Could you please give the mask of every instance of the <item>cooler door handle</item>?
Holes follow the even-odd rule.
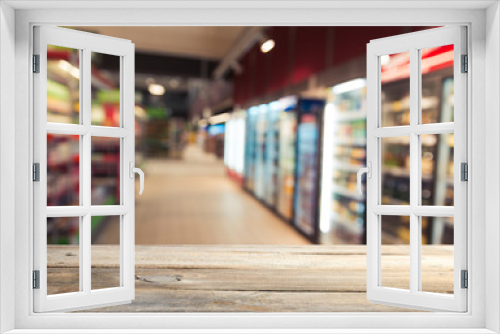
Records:
[[[358,170],[357,175],[357,189],[359,193],[359,194],[363,194],[362,187],[362,176],[365,172],[366,173],[368,178],[371,178],[371,162],[367,162],[368,167],[364,167]]]
[[[144,173],[140,168],[134,167],[134,163],[132,160],[129,164],[129,169],[130,173],[129,175],[131,179],[134,179],[135,173],[139,174],[140,180],[140,190],[139,192],[140,196],[143,192],[144,188]]]

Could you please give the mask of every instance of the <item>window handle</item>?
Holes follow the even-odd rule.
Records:
[[[357,175],[357,189],[359,193],[359,194],[363,194],[362,187],[362,176],[365,172],[367,174],[367,178],[371,178],[371,162],[367,162],[367,167],[364,167],[358,170]]]
[[[139,174],[140,178],[140,189],[139,194],[142,194],[144,189],[144,173],[140,168],[134,167],[134,163],[132,160],[129,164],[129,175],[131,179],[134,179],[134,173],[135,173]]]

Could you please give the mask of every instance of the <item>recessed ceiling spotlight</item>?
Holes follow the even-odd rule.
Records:
[[[165,91],[165,87],[159,84],[150,84],[148,87],[149,93],[152,95],[158,95],[156,96],[164,95]]]
[[[261,52],[266,53],[270,51],[274,48],[275,44],[275,42],[273,39],[267,38],[261,43],[260,50],[261,48]]]

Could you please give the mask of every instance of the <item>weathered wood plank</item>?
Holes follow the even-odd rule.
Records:
[[[406,312],[411,310],[375,304],[369,302],[364,293],[294,292],[231,291],[202,291],[168,290],[159,290],[152,288],[138,288],[136,292],[136,299],[130,304],[86,311],[89,312],[214,312]]]
[[[366,270],[353,270],[345,269],[341,271],[318,270],[312,269],[307,271],[290,269],[280,270],[245,270],[237,269],[233,270],[191,269],[140,269],[136,269],[136,287],[143,286],[154,286],[163,289],[229,291],[233,290],[242,291],[293,291],[366,292]],[[69,291],[67,286],[78,286],[78,268],[57,268],[48,270],[50,293],[60,293]],[[99,268],[92,271],[92,286],[98,288],[117,286],[119,282],[119,275],[116,269],[107,269]],[[445,293],[450,292],[450,277],[429,270],[425,281],[424,290]],[[396,271],[393,275],[388,275],[384,281],[388,286],[403,288],[409,284],[408,278]]]
[[[315,246],[315,252],[308,250],[309,246],[295,247],[280,251],[280,247],[271,247],[267,253],[263,251],[268,246],[261,246],[257,251],[236,247],[204,246],[195,247],[191,246],[186,247],[178,246],[136,246],[136,267],[147,268],[185,268],[240,269],[263,268],[276,269],[280,268],[327,269],[340,268],[344,266],[366,268],[366,246]],[[48,263],[49,267],[70,267],[78,265],[78,258],[75,254],[75,246],[55,246],[49,248]],[[100,267],[113,267],[118,265],[117,260],[118,246],[104,246],[94,245],[93,250],[98,256],[93,257],[93,265]],[[408,261],[408,247],[387,246],[382,248],[382,255],[393,261]],[[436,254],[427,258],[441,260],[452,259],[453,251],[452,246],[426,246],[426,254]],[[358,256],[344,256],[346,255],[360,255]],[[341,249],[346,248],[346,253]]]
[[[388,311],[387,307],[369,303],[366,299],[366,246],[307,246],[275,247],[246,245],[242,246],[137,246],[136,263],[136,300],[130,305],[99,309],[98,311],[129,312],[245,312],[249,311],[264,312],[315,312]],[[453,249],[449,246],[427,246],[423,255],[423,290],[444,293],[453,293]],[[49,247],[48,266],[48,289],[51,294],[78,290],[79,277],[77,248],[68,246]],[[92,289],[117,286],[119,281],[117,257],[118,248],[113,246],[93,246]],[[383,248],[383,282],[386,286],[404,288],[409,287],[408,247],[388,246]],[[393,311],[405,311],[399,308],[389,308]]]

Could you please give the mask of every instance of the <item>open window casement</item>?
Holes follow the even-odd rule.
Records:
[[[34,189],[34,259],[33,278],[34,312],[65,311],[98,307],[130,302],[134,298],[134,172],[138,170],[134,166],[134,45],[130,41],[60,28],[40,26],[34,28],[33,76],[34,88]],[[112,143],[115,158],[110,168],[116,177],[116,193],[114,203],[99,203],[94,185],[100,182],[92,176],[100,171],[94,171],[94,159],[99,160],[98,143]],[[115,246],[110,246],[105,256],[93,254],[92,228],[97,217],[102,220],[112,216],[117,223]],[[97,91],[96,86],[102,90],[107,87],[112,97],[118,120],[109,126],[97,126],[91,101]],[[53,224],[65,224],[63,228],[77,230],[72,236],[72,248],[67,251],[65,259],[58,259],[56,268],[47,268],[48,257],[55,256],[49,251],[61,241],[61,236],[52,236],[50,231]],[[96,57],[105,55],[115,60],[120,74],[118,89],[92,70],[92,60]],[[106,261],[106,255],[117,260],[109,266],[109,271],[99,275],[109,275],[113,272],[113,286],[104,288],[93,283],[91,264],[95,261]],[[55,271],[64,274],[65,279],[74,282],[73,288],[60,291],[51,288],[59,282],[50,281],[50,274]],[[53,203],[52,196],[56,193],[60,197],[61,192],[74,192],[73,199]],[[68,85],[77,85],[78,96],[69,96]]]
[[[465,280],[467,275],[466,194],[467,133],[466,129],[467,93],[466,81],[467,64],[466,27],[445,27],[374,40],[367,45],[368,108],[367,125],[367,167],[362,171],[367,173],[367,297],[372,302],[416,309],[463,312],[467,310]],[[444,91],[448,90],[448,97],[440,102],[429,100],[427,89],[434,89],[426,83],[436,63],[443,64],[443,59],[433,63],[431,56],[436,49],[447,50],[442,56],[447,58],[450,80],[439,82],[437,95],[445,96]],[[384,190],[384,179],[389,173],[397,187],[396,191],[407,192],[409,201],[391,200],[391,193]],[[433,175],[428,175],[425,164],[438,162],[443,156],[448,158],[446,168]],[[449,271],[440,273],[433,271],[433,261],[443,261],[443,254],[448,254]],[[429,275],[439,275],[444,286],[449,279],[448,289],[427,285]],[[433,203],[427,200],[428,191],[424,185],[430,178],[437,184]],[[399,103],[387,103],[388,85],[394,94],[400,94]],[[426,142],[438,140],[438,153],[427,152]],[[444,202],[444,191],[452,191],[453,202]],[[438,117],[428,117],[431,108],[442,109]],[[389,268],[405,268],[392,277]],[[431,241],[427,229],[433,228],[435,233]],[[444,240],[444,229],[452,236]],[[396,160],[395,156],[406,155],[406,159]],[[398,122],[390,121],[397,117]],[[434,223],[429,224],[430,217]]]

